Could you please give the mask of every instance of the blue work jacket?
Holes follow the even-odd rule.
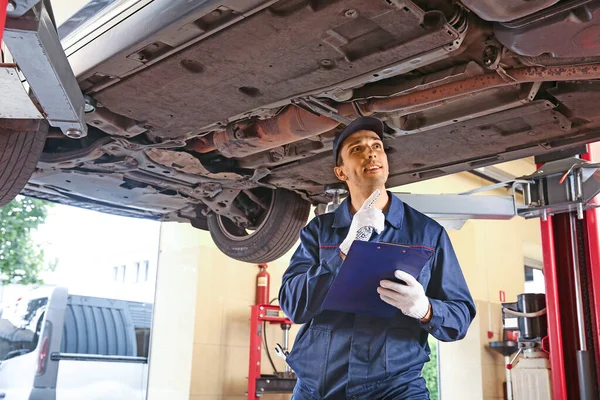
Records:
[[[429,360],[428,333],[442,341],[455,341],[463,338],[476,313],[474,303],[447,233],[437,222],[410,207],[388,191],[391,203],[385,218],[385,230],[379,234],[374,233],[370,241],[384,242],[431,248],[436,253],[422,270],[418,280],[424,287],[432,307],[432,318],[426,325],[399,312],[391,319],[320,309],[325,297],[343,261],[339,254],[339,246],[348,233],[352,219],[349,197],[333,212],[316,217],[300,232],[301,243],[295,252],[283,277],[279,297],[281,308],[294,323],[304,324],[299,331],[287,362],[297,374],[298,380],[294,393],[294,399],[390,399],[429,399],[428,393],[421,375],[423,364]]]

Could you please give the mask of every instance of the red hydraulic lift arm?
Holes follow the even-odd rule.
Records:
[[[558,297],[559,287],[559,279],[556,261],[556,256],[553,225],[553,217],[548,217],[546,221],[541,220],[541,231],[543,250],[543,265],[546,290],[546,303],[548,319],[548,334],[550,345],[550,358],[552,370],[552,391],[555,400],[568,400],[566,384],[565,361],[563,357],[562,330],[560,320],[560,306]]]
[[[582,348],[590,356],[592,365],[600,366],[600,335],[599,331],[600,315],[600,237],[597,208],[585,211],[584,220],[574,223],[575,217],[567,213],[557,214],[541,221],[542,244],[543,248],[548,325],[548,333],[550,344],[550,359],[552,372],[553,400],[562,400],[588,398],[589,393],[600,381],[600,368],[596,368],[596,376],[581,374],[580,355]],[[580,158],[590,161],[600,162],[600,143],[589,145],[587,152]],[[575,237],[582,238],[583,243],[579,242]]]
[[[279,306],[264,304],[259,304],[251,306],[251,327],[249,357],[248,385],[247,400],[260,400],[263,394],[257,385],[258,381],[262,378],[261,371],[261,363],[263,336],[267,333],[263,331],[263,322],[267,322],[271,324],[283,324],[292,325],[292,321],[284,315]],[[267,382],[278,380],[274,377],[267,380]],[[275,393],[282,393],[287,391],[281,392],[272,392]],[[296,383],[294,378],[293,384]]]
[[[8,0],[0,0],[0,43],[1,45],[5,25],[7,9],[8,4]]]
[[[589,272],[589,280],[588,284],[589,290],[593,297],[590,301],[592,303],[591,311],[593,315],[592,321],[594,322],[593,331],[595,347],[597,352],[596,359],[596,369],[598,382],[600,382],[600,327],[598,326],[600,323],[600,223],[600,209],[591,209],[586,211],[585,222],[585,242],[587,259],[587,263],[590,267]],[[596,142],[588,145],[588,152],[582,156],[583,159],[593,162],[600,162],[600,142]],[[600,195],[594,200],[595,204],[600,204]]]

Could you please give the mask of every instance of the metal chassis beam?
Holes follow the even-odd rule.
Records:
[[[56,29],[48,12],[42,1],[19,18],[7,18],[4,34],[4,40],[14,58],[41,106],[50,125],[60,128],[65,135],[72,138],[80,138],[87,135],[87,126],[84,119],[84,112],[85,102],[74,75],[60,42]]]
[[[8,17],[13,18],[17,18],[22,16],[26,13],[37,4],[41,0],[10,0],[14,6],[12,10],[7,12]]]
[[[599,207],[593,200],[600,192],[600,165],[576,158],[547,163],[545,167],[534,174],[489,186],[461,194],[426,195],[405,193],[393,193],[401,200],[407,204],[450,228],[459,229],[467,219],[509,220],[516,216],[547,219],[551,215],[576,211],[580,220],[584,217],[584,211]],[[508,187],[512,190],[511,196],[483,196],[474,194]],[[522,199],[517,193],[518,189],[522,191]]]
[[[32,100],[28,92],[22,83],[19,75],[18,68],[13,64],[0,64],[0,119],[9,119],[13,120],[18,119],[43,119],[42,115]]]
[[[450,194],[431,195],[423,194],[393,193],[394,195],[407,204],[441,223],[447,228],[458,229],[469,219],[479,219],[508,220],[518,215],[515,196],[478,196],[472,195]]]

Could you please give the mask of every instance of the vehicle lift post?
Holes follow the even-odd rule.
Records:
[[[6,20],[7,9],[8,5],[8,0],[0,0],[0,46],[1,46],[4,29]]]
[[[282,328],[284,339],[283,350],[287,351],[288,344],[285,339],[289,337],[289,327],[294,323],[284,315],[280,307],[275,305],[262,304],[251,306],[251,326],[249,358],[248,386],[247,397],[250,400],[259,400],[263,393],[291,393],[295,384],[296,380],[288,371],[287,367],[285,377],[261,375],[261,367],[262,345],[263,338],[266,333],[263,329],[263,322],[267,322],[271,324],[280,324]]]
[[[575,210],[565,213],[553,215],[541,220],[541,228],[544,263],[543,270],[545,279],[548,326],[548,333],[550,344],[550,360],[552,371],[552,391],[555,400],[580,399],[597,399],[600,379],[600,282],[600,227],[598,223],[599,209],[591,208],[583,212]],[[580,157],[586,161],[600,160],[600,142],[588,145],[588,151]]]

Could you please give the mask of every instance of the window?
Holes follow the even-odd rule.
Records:
[[[126,274],[127,270],[126,265],[119,265],[121,266],[117,266],[113,267],[113,280],[116,282],[125,282],[126,278]]]
[[[145,260],[146,261],[141,261],[136,263],[136,278],[135,282],[138,283],[146,282],[148,281],[149,273],[149,261]]]
[[[542,269],[525,265],[524,273],[525,281],[525,293],[545,293],[545,284],[544,275]]]
[[[144,261],[144,282],[147,282],[149,277],[149,261]]]
[[[150,334],[151,330],[148,328],[137,328],[136,326],[135,330],[137,349],[137,357],[148,357],[149,353],[150,339]]]
[[[136,262],[136,272],[135,283],[141,283],[146,282],[148,281],[149,273],[149,261],[145,260],[146,261],[142,261]]]
[[[139,283],[140,281],[140,272],[141,264],[142,263],[138,262],[136,264],[136,276],[135,283]]]
[[[23,355],[32,352],[37,346],[40,332],[48,299],[46,297],[29,301],[19,301],[14,305],[1,310],[0,319],[0,361],[9,359]]]
[[[526,266],[525,269],[525,282],[533,282],[534,280],[534,269]]]

